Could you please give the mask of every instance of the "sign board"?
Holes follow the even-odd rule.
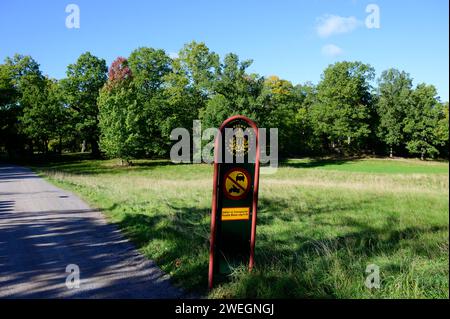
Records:
[[[258,129],[255,123],[246,117],[238,115],[224,121],[215,140],[213,189],[212,204],[209,276],[209,288],[212,288],[214,279],[218,277],[223,277],[230,274],[232,268],[243,263],[248,264],[251,271],[254,263],[254,255],[259,177],[259,157],[260,153],[258,139]]]

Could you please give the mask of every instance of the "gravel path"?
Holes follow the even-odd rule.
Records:
[[[0,298],[182,298],[182,292],[170,284],[169,279],[154,263],[140,254],[129,241],[125,239],[114,225],[107,223],[100,212],[91,208],[77,197],[50,184],[26,168],[17,166],[0,164]],[[80,272],[79,288],[69,289],[66,284],[67,277],[71,274],[65,270],[68,265],[78,265]],[[72,286],[75,282],[69,281]]]

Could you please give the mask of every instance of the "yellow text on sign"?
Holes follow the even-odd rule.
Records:
[[[223,221],[232,220],[248,220],[249,218],[249,214],[250,208],[248,207],[234,207],[232,208],[222,208],[222,213],[221,218]]]

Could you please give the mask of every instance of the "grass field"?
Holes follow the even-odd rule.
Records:
[[[67,160],[33,167],[38,172],[57,185],[76,193],[92,205],[101,208],[110,220],[118,224],[144,254],[156,261],[161,268],[172,276],[175,283],[189,290],[217,298],[243,297],[248,298],[284,297],[307,298],[449,298],[449,223],[448,162],[423,162],[416,160],[393,159],[329,160],[290,160],[284,163],[275,175],[261,175],[256,250],[256,270],[250,274],[244,267],[236,269],[228,282],[207,293],[207,278],[212,182],[212,165],[173,165],[165,161],[136,161],[133,167],[117,167],[118,161],[78,160],[66,156]],[[365,288],[366,266],[374,263],[380,267],[381,289]]]

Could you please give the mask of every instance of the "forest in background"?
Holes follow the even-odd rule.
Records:
[[[371,65],[356,61],[335,62],[324,70],[319,83],[293,84],[274,75],[266,77],[248,72],[251,60],[240,60],[236,54],[230,53],[222,58],[205,45],[194,41],[185,45],[175,57],[169,56],[164,50],[144,47],[134,50],[129,57],[117,57],[108,69],[105,60],[88,52],[84,53],[72,64],[67,67],[66,78],[57,81],[44,75],[37,61],[30,56],[17,54],[0,64],[0,152],[12,159],[30,158],[35,154],[89,151],[96,157],[119,158],[129,160],[139,158],[167,158],[172,144],[170,133],[174,128],[183,127],[192,131],[192,120],[201,119],[203,128],[216,127],[229,116],[240,114],[250,117],[261,127],[279,129],[279,149],[281,157],[312,156],[343,156],[368,154],[373,155],[430,158],[449,158],[449,104],[440,100],[433,85],[422,83],[413,87],[412,78],[407,72],[393,68],[383,71],[379,78],[375,78],[375,70]]]

